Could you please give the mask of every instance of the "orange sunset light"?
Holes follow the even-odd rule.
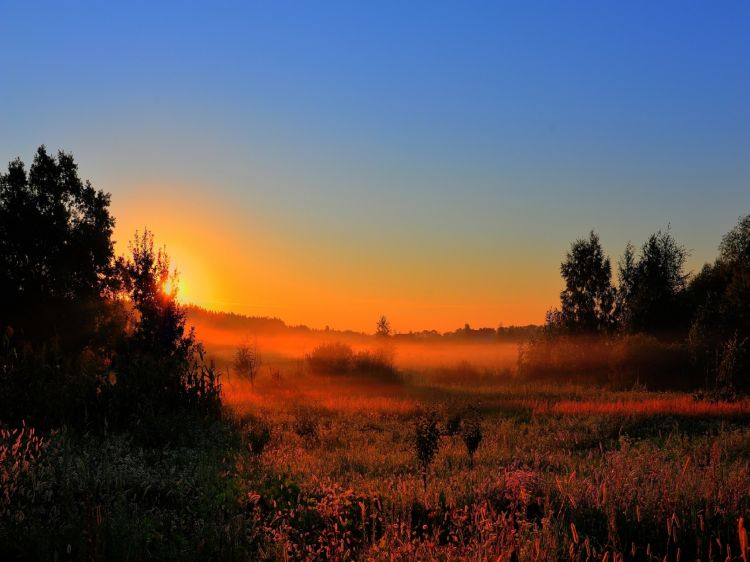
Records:
[[[333,245],[327,235],[306,230],[287,217],[268,217],[259,208],[253,217],[238,213],[230,200],[218,201],[196,187],[162,183],[122,187],[125,194],[113,202],[119,217],[116,228],[117,252],[123,252],[133,233],[146,227],[154,232],[156,246],[164,245],[179,276],[179,301],[218,311],[231,311],[249,315],[279,317],[292,324],[372,331],[375,319],[386,313],[398,331],[431,329],[452,330],[470,323],[473,327],[538,323],[560,290],[556,278],[534,273],[554,266],[557,255],[549,256],[551,266],[541,262],[514,275],[517,250],[510,249],[501,255],[483,253],[469,247],[450,256],[399,247],[397,241],[388,253],[365,231]],[[145,192],[156,204],[143,204]]]

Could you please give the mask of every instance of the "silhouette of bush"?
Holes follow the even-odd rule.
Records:
[[[313,374],[324,375],[357,375],[381,382],[400,382],[400,376],[393,362],[392,354],[386,349],[372,350],[363,350],[355,353],[349,345],[342,343],[337,342],[317,345],[306,357],[307,362]]]
[[[461,437],[466,447],[470,462],[470,468],[474,467],[474,456],[483,437],[481,425],[481,419],[479,411],[472,407],[463,419],[462,418],[460,431]]]
[[[747,388],[747,381],[742,379],[747,377],[748,367],[747,354],[747,338],[741,339],[741,341],[736,334],[721,345],[720,359],[717,370],[715,388],[713,393],[713,397],[720,400],[736,400],[738,387],[742,387]]]
[[[691,390],[701,386],[703,378],[693,364],[688,344],[681,342],[662,341],[654,336],[642,334],[606,337],[552,336],[535,339],[523,346],[519,353],[519,376],[531,380],[552,380],[560,382],[594,383],[624,389],[639,384],[654,390]]]
[[[356,374],[365,376],[371,379],[381,382],[399,382],[401,379],[398,371],[394,365],[392,357],[386,350],[372,351],[363,350],[355,354],[353,358],[353,370]]]
[[[429,411],[418,416],[415,423],[415,427],[414,450],[417,458],[424,487],[426,490],[429,466],[433,461],[438,451],[440,438],[439,419],[437,412],[433,411]]]
[[[316,374],[345,374],[351,372],[354,362],[354,352],[350,346],[342,343],[335,342],[317,345],[306,357],[309,366],[312,372]]]

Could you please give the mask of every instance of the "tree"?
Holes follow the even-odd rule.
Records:
[[[140,346],[151,351],[157,352],[165,359],[179,354],[191,334],[186,334],[184,312],[177,302],[178,280],[176,271],[170,269],[170,259],[165,248],[154,249],[154,234],[147,229],[141,234],[137,231],[129,245],[131,257],[122,264],[125,285],[137,314],[137,326],[134,335]]]
[[[109,210],[110,195],[81,180],[73,156],[62,151],[52,157],[42,145],[38,150],[27,173],[20,158],[9,162],[7,174],[0,174],[0,324],[11,325],[23,331],[26,339],[40,341],[54,335],[68,340],[78,333],[92,331],[95,313],[81,304],[99,301],[112,280],[113,244],[111,239],[114,222]]]
[[[391,326],[389,321],[385,315],[381,315],[376,325],[376,335],[380,337],[389,337],[391,334]]]
[[[746,268],[750,268],[750,214],[738,219],[738,223],[733,229],[723,236],[719,249],[720,254],[719,259],[725,263],[736,264]]]
[[[628,319],[628,327],[631,331],[656,332],[668,333],[678,331],[687,321],[683,299],[688,275],[683,272],[688,253],[686,249],[678,244],[668,229],[654,234],[643,244],[636,267],[627,273],[632,277],[626,281],[630,284],[623,307]]]
[[[170,259],[164,248],[155,250],[153,234],[146,229],[141,235],[137,232],[129,247],[131,256],[119,263],[123,289],[133,307],[132,330],[113,364],[118,383],[110,390],[115,426],[127,427],[135,425],[161,427],[159,419],[175,414],[189,414],[214,419],[220,415],[220,387],[216,371],[212,363],[207,363],[202,345],[197,341],[193,329],[186,330],[185,312],[176,299],[178,287],[176,272],[170,269]]]
[[[739,219],[737,225],[724,236],[719,247],[719,255],[714,264],[706,264],[699,274],[692,279],[687,290],[693,316],[689,334],[689,341],[697,363],[705,369],[708,386],[715,385],[714,392],[731,394],[736,390],[744,392],[750,390],[750,379],[747,375],[747,342],[750,337],[750,214]]]
[[[626,327],[631,324],[630,311],[628,305],[632,300],[635,289],[637,277],[637,262],[634,247],[631,242],[628,242],[622,257],[618,263],[618,278],[619,284],[616,295],[616,301],[615,314],[617,322],[620,327]]]
[[[601,247],[598,235],[592,229],[588,239],[579,239],[575,241],[561,266],[561,274],[565,282],[565,288],[561,293],[561,322],[563,327],[573,333],[604,333],[610,330],[613,324],[614,290],[611,283],[611,268],[609,258],[605,256]]]
[[[252,346],[244,343],[236,349],[233,367],[236,374],[250,381],[252,389],[254,389],[254,381],[261,364],[261,359],[256,345]]]

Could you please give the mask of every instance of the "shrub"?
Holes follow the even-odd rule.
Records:
[[[355,374],[364,376],[382,382],[397,382],[401,380],[398,372],[393,363],[392,355],[386,350],[370,351],[365,350],[355,354],[353,358],[353,370]]]
[[[392,353],[386,348],[375,350],[365,350],[355,353],[349,345],[337,342],[318,345],[305,357],[312,373],[320,375],[357,375],[382,382],[395,382],[400,381],[400,376],[393,363]]]
[[[615,337],[580,337],[546,334],[521,347],[519,354],[519,375],[531,380],[551,380],[563,382],[608,384],[617,388],[631,388],[637,383],[652,389],[664,390],[669,389],[691,390],[701,385],[703,380],[692,363],[687,343],[662,341],[653,336],[642,334],[626,335]]]
[[[438,425],[438,414],[434,411],[429,411],[417,417],[415,427],[415,433],[414,448],[420,468],[424,487],[426,490],[428,470],[438,451],[439,447],[440,433]]]
[[[474,467],[474,456],[483,436],[482,432],[480,415],[478,410],[472,408],[468,414],[462,419],[460,433],[463,441],[466,447],[470,462],[470,468]]]
[[[314,348],[306,357],[307,361],[312,372],[316,374],[345,374],[351,372],[354,361],[354,354],[352,348],[348,345],[339,342],[321,344]]]

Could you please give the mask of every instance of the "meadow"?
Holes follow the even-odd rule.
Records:
[[[748,552],[744,522],[750,508],[750,401],[723,402],[702,400],[683,393],[608,390],[595,386],[532,384],[517,379],[506,363],[471,365],[469,357],[445,365],[445,350],[436,353],[439,362],[401,369],[402,382],[386,384],[360,377],[311,374],[302,360],[273,366],[252,386],[239,379],[225,381],[223,401],[240,419],[246,453],[239,464],[252,537],[260,559],[480,560],[745,560]],[[415,429],[424,417],[433,417],[439,434],[436,454],[423,473],[415,446]],[[481,438],[471,463],[462,428],[470,419],[479,421]],[[507,350],[487,349],[482,357],[507,355]]]
[[[40,435],[31,428],[4,431],[0,443],[0,477],[3,487],[0,516],[7,559],[359,560],[747,560],[745,520],[750,512],[750,401],[709,401],[689,394],[638,389],[616,391],[598,386],[531,382],[518,378],[512,367],[512,354],[508,344],[486,344],[475,365],[462,347],[435,349],[416,365],[413,348],[389,350],[399,378],[386,381],[357,372],[330,374],[311,368],[311,352],[284,356],[280,349],[267,353],[254,383],[232,373],[230,349],[218,347],[214,354],[222,379],[223,420],[206,429],[196,429],[189,443],[148,448],[126,436],[69,435],[65,430]],[[435,455],[420,464],[418,431],[434,428]],[[466,445],[471,434],[477,447],[472,458]]]

